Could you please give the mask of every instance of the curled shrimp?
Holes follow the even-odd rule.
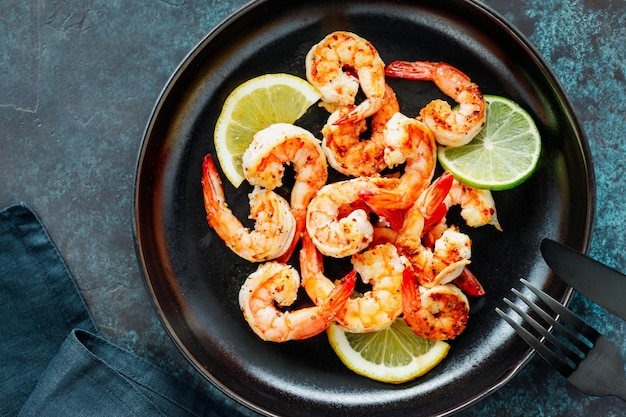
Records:
[[[254,230],[250,230],[242,225],[226,204],[222,183],[210,154],[204,157],[202,183],[205,209],[208,223],[225,243],[228,248],[241,257],[251,262],[259,262],[277,258],[285,253],[289,249],[294,237],[296,229],[296,222],[287,201],[274,192],[257,187],[249,194],[250,210],[250,218],[255,220]]]
[[[421,288],[418,284],[414,273],[411,268],[406,268],[403,273],[402,295],[404,320],[416,335],[429,339],[438,340],[444,340],[453,339],[459,335],[466,329],[469,316],[469,301],[462,291],[452,284],[439,285],[429,289]]]
[[[293,240],[288,250],[281,256],[280,260],[285,261],[289,259],[305,227],[307,206],[315,194],[326,182],[328,176],[326,158],[318,140],[308,131],[292,124],[278,123],[270,126],[256,133],[251,143],[244,153],[242,159],[245,178],[253,185],[272,190],[282,185],[282,181],[285,170],[284,165],[293,164],[295,172],[295,182],[291,190],[290,203],[291,209],[296,221],[296,232]]]
[[[293,304],[297,297],[297,292],[300,285],[300,277],[297,271],[291,266],[273,261],[262,264],[246,280],[239,291],[239,303],[245,318],[254,332],[263,340],[275,342],[284,342],[290,340],[300,340],[312,337],[324,331],[352,293],[356,277],[354,273],[347,275],[328,295],[319,305],[288,311],[283,311],[277,308],[276,304],[285,307]]]
[[[445,146],[459,146],[469,143],[484,126],[486,115],[486,102],[478,87],[465,73],[446,63],[440,62],[416,61],[417,62],[395,61],[388,65],[385,72],[387,76],[418,80],[433,81],[442,92],[456,101],[459,105],[458,110],[453,110],[449,104],[442,100],[433,100],[420,111],[420,116],[433,132],[438,143]]]
[[[365,119],[378,111],[381,107],[385,91],[385,84],[384,63],[373,45],[365,39],[351,32],[337,31],[328,35],[321,41],[310,49],[305,59],[307,80],[319,90],[326,108],[333,111],[340,107],[354,104],[359,87],[367,98],[334,123],[353,122]]]
[[[388,326],[402,313],[402,298],[401,294],[402,272],[408,264],[406,260],[398,255],[397,251],[393,244],[388,243],[376,246],[361,253],[353,255],[351,261],[355,270],[363,282],[371,285],[371,289],[363,294],[349,299],[334,318],[335,322],[346,331],[354,333],[369,332],[379,330]],[[335,284],[325,276],[322,258],[309,238],[305,236],[303,240],[303,247],[300,254],[300,266],[304,288],[309,296],[314,302],[319,303],[327,297],[330,292],[334,290]]]
[[[384,157],[384,130],[387,123],[394,114],[399,111],[399,104],[394,91],[387,84],[382,107],[372,116],[369,139],[360,137],[368,129],[365,120],[335,124],[341,117],[349,112],[352,107],[344,106],[332,113],[322,130],[323,138],[323,148],[327,156],[329,164],[338,171],[349,176],[370,176],[378,173],[387,167]]]
[[[306,229],[313,242],[323,255],[339,258],[349,256],[366,248],[373,239],[373,227],[366,210],[359,208],[344,213],[343,209],[360,200],[359,192],[375,187],[366,176],[328,184],[321,188],[309,204],[306,219]]]
[[[498,221],[495,202],[491,193],[489,190],[476,189],[462,184],[455,180],[449,193],[445,201],[446,206],[461,205],[461,216],[469,227],[478,227],[489,224],[493,225],[497,230],[502,231],[502,228]]]
[[[437,162],[436,145],[433,135],[429,128],[419,120],[408,117],[400,113],[396,113],[391,117],[386,126],[384,137],[385,145],[384,158],[387,165],[391,168],[404,163],[405,165],[403,174],[399,178],[395,187],[388,185],[371,193],[367,191],[361,193],[361,197],[374,207],[393,209],[405,209],[410,207],[423,190],[428,187],[434,175]]]
[[[400,254],[408,258],[421,285],[429,287],[450,282],[458,277],[470,262],[471,254],[471,239],[466,234],[462,233],[454,226],[447,227],[436,240],[433,248],[423,245],[422,236],[426,233],[428,224],[438,224],[441,219],[445,215],[446,209],[443,202],[452,184],[452,175],[446,174],[440,177],[426,190],[422,194],[407,212],[404,223],[398,233],[395,243]]]

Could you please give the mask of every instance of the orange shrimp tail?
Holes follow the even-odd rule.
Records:
[[[322,304],[321,309],[326,315],[328,320],[332,320],[341,310],[352,294],[353,293],[356,281],[356,270],[353,270],[342,278]]]
[[[422,211],[426,217],[431,217],[438,210],[440,205],[442,204],[449,193],[453,184],[453,175],[446,170],[442,175],[433,182],[426,191]]]
[[[405,319],[408,319],[407,324],[409,324],[411,316],[419,310],[421,309],[421,303],[419,287],[417,283],[417,277],[414,271],[411,267],[408,267],[403,270],[402,293],[402,301],[403,311],[405,315]]]
[[[390,77],[414,80],[431,80],[435,69],[440,64],[435,62],[421,61],[410,62],[408,61],[394,61],[385,67],[385,74]]]
[[[460,289],[466,294],[475,297],[480,297],[485,295],[485,291],[484,288],[476,276],[466,267],[465,267],[459,276],[452,282]]]
[[[203,189],[204,204],[207,216],[207,220],[211,226],[211,224],[213,215],[218,211],[220,206],[224,201],[224,195],[222,183],[216,167],[210,154],[207,154],[204,158],[202,168],[203,173],[201,182]]]
[[[444,218],[448,212],[448,208],[444,202],[451,189],[454,178],[452,174],[446,171],[427,189],[422,209],[422,213],[424,214],[424,224],[422,234],[423,237]]]

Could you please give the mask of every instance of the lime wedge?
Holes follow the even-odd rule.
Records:
[[[475,188],[494,190],[506,190],[519,185],[529,178],[535,170],[541,153],[541,138],[538,130],[531,116],[516,103],[509,99],[502,97],[490,95],[486,95],[487,109],[486,124],[474,139],[467,144],[459,147],[447,147],[439,146],[438,151],[439,161],[444,168],[452,173],[458,181]]]

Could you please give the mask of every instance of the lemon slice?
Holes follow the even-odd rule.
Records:
[[[449,351],[450,346],[447,342],[429,340],[416,336],[400,317],[386,329],[370,333],[345,333],[337,324],[331,324],[327,331],[329,342],[341,361],[350,369],[358,374],[378,381],[397,384],[409,381],[428,372],[443,360]]]
[[[486,124],[474,139],[465,145],[456,148],[439,146],[438,151],[439,161],[444,168],[452,173],[457,180],[467,185],[477,188],[493,190],[504,190],[512,188],[522,183],[531,176],[537,166],[541,150],[541,141],[540,134],[531,116],[515,102],[506,98],[490,95],[485,95],[487,106]]]
[[[224,173],[230,182],[237,188],[244,180],[241,158],[255,133],[275,123],[294,123],[306,112],[309,107],[320,99],[320,94],[317,89],[301,78],[288,74],[279,73],[262,75],[249,80],[240,85],[227,97],[215,127],[214,138],[217,157]]]

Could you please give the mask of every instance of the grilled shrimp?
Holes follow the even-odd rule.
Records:
[[[469,316],[469,301],[462,291],[452,284],[439,285],[429,289],[419,286],[414,273],[411,268],[406,268],[403,273],[402,295],[404,320],[416,335],[429,339],[438,340],[444,340],[453,339],[466,329]]]
[[[295,235],[296,227],[296,221],[290,209],[287,201],[274,192],[256,187],[249,196],[250,206],[250,218],[255,220],[254,230],[246,229],[227,206],[221,180],[210,154],[204,157],[202,182],[204,202],[208,223],[225,243],[228,248],[241,257],[251,262],[259,262],[277,258],[285,253],[290,247]]]
[[[395,244],[400,254],[408,258],[421,285],[429,287],[450,282],[459,276],[466,266],[470,263],[471,253],[471,239],[467,235],[462,233],[454,226],[447,227],[436,240],[433,248],[424,245],[422,237],[427,231],[427,226],[438,224],[445,214],[447,210],[443,202],[452,184],[452,176],[446,173],[440,177],[427,189],[420,196],[414,204],[407,212],[403,225],[396,237]]]
[[[486,103],[483,95],[476,84],[463,72],[447,63],[420,61],[413,62],[395,61],[388,65],[385,72],[387,76],[418,80],[433,81],[442,92],[456,101],[459,105],[458,110],[453,110],[447,102],[439,99],[430,102],[420,112],[420,116],[426,124],[433,132],[438,143],[445,146],[459,146],[469,143],[484,126],[486,117]]]
[[[502,231],[501,227],[498,220],[494,199],[490,191],[486,190],[476,189],[462,184],[455,180],[449,194],[445,201],[446,206],[461,205],[461,216],[469,227],[478,227],[489,224],[493,225],[497,230]]]
[[[339,124],[346,122],[356,122],[372,115],[381,108],[385,91],[385,82],[384,63],[373,45],[365,39],[351,32],[339,31],[330,34],[311,48],[306,57],[306,75],[309,82],[319,89],[326,108],[331,112],[337,110],[337,108],[354,104],[359,87],[367,98],[333,123]]]
[[[360,200],[359,193],[374,186],[367,177],[360,177],[349,180],[328,184],[321,188],[309,204],[306,219],[306,229],[316,247],[325,255],[340,258],[346,257],[365,249],[373,239],[373,227],[366,210],[359,208],[343,213],[343,209]]]
[[[291,189],[290,206],[296,221],[296,232],[289,248],[279,260],[284,261],[289,259],[302,233],[305,229],[307,207],[310,201],[318,190],[325,185],[328,176],[326,158],[318,140],[308,131],[292,124],[278,123],[270,126],[255,134],[251,143],[244,153],[242,159],[245,178],[253,185],[263,187],[271,191],[281,186],[285,170],[284,165],[293,164],[295,172],[295,183]]]
[[[364,252],[353,255],[351,261],[355,270],[363,282],[371,285],[372,289],[359,296],[350,298],[334,318],[335,322],[346,331],[356,333],[375,331],[389,326],[402,312],[402,298],[401,294],[402,272],[408,263],[404,258],[399,256],[393,244],[388,243],[376,246]],[[303,247],[300,253],[300,263],[303,285],[309,296],[315,303],[319,303],[327,297],[330,292],[334,290],[335,284],[325,276],[322,257],[306,235],[303,239]]]
[[[370,138],[361,138],[367,127],[365,119],[354,122],[346,122],[339,124],[334,123],[351,110],[352,106],[344,106],[332,113],[322,130],[323,138],[322,146],[327,156],[329,164],[338,171],[349,176],[370,176],[378,173],[387,167],[384,157],[384,130],[387,123],[394,114],[399,111],[399,104],[395,94],[391,87],[387,86],[383,100],[383,106],[372,117],[370,128]]]
[[[433,177],[437,163],[436,144],[432,133],[428,127],[418,120],[407,117],[400,113],[396,113],[387,123],[384,135],[385,146],[384,157],[387,165],[392,168],[405,162],[404,172],[398,180],[396,188],[389,186],[381,188],[372,193],[362,192],[361,197],[374,207],[382,207],[390,209],[406,209],[410,207],[423,190],[428,187]]]
[[[276,304],[285,307],[293,304],[297,297],[297,292],[300,285],[300,277],[297,271],[291,266],[281,263],[272,261],[260,265],[258,269],[247,278],[239,292],[239,303],[245,318],[254,332],[263,340],[275,342],[284,342],[290,340],[299,340],[312,337],[324,331],[352,293],[356,278],[355,273],[348,274],[317,306],[303,308],[290,311],[283,311],[277,308]]]

